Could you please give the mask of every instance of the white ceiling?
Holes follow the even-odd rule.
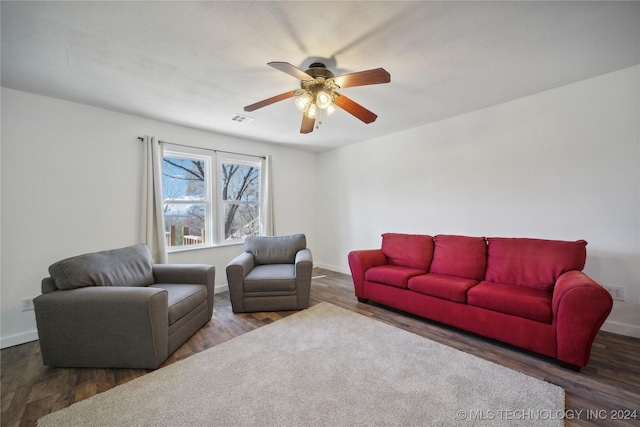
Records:
[[[318,151],[362,141],[486,107],[640,63],[640,2],[513,2],[279,1],[274,2],[222,1],[188,2],[173,1],[1,2],[1,60],[2,86],[231,135]],[[319,129],[308,135],[299,134],[301,116],[291,99],[245,114],[242,107],[299,87],[297,79],[265,65],[271,61],[286,61],[304,70],[316,58],[321,58],[336,75],[381,67],[391,74],[390,84],[343,89],[342,93],[379,115],[377,121],[368,125],[339,109]],[[238,112],[255,119],[246,125],[231,119]]]

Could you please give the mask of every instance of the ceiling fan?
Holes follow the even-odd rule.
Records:
[[[371,123],[376,120],[377,115],[337,91],[342,88],[385,83],[390,82],[390,74],[382,68],[375,69],[336,76],[321,63],[312,63],[305,72],[286,62],[269,62],[268,65],[286,73],[300,80],[300,89],[292,90],[244,107],[244,111],[250,112],[277,102],[297,96],[294,104],[303,114],[300,133],[308,133],[312,132],[317,118],[323,113],[330,114],[336,106],[344,110],[367,124]]]

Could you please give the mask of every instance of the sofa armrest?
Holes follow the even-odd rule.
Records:
[[[361,250],[351,251],[348,255],[348,260],[351,271],[354,284],[355,293],[358,298],[366,298],[364,295],[364,278],[366,270],[373,267],[387,264],[387,258],[384,254],[381,249],[372,249],[368,250]]]
[[[215,267],[210,265],[202,264],[153,264],[152,269],[155,283],[188,284],[201,284],[207,287],[208,318],[211,318],[213,311],[215,283]]]
[[[583,272],[574,270],[562,274],[555,283],[552,302],[553,322],[556,330],[557,350],[557,358],[577,366],[584,366],[588,364],[592,344],[597,333],[611,311],[613,303],[611,295],[601,286]]]
[[[33,299],[41,350],[44,364],[62,367],[119,367],[155,369],[168,357],[168,298],[166,290],[143,287],[86,287],[70,290],[61,290],[41,295]]]

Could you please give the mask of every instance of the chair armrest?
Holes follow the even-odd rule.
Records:
[[[297,265],[301,263],[306,262],[313,264],[313,260],[311,251],[307,248],[305,249],[299,250],[296,254],[294,263]]]
[[[47,365],[65,367],[119,367],[155,369],[168,357],[168,299],[166,290],[143,287],[86,287],[70,290],[61,290],[38,296],[33,300],[43,362]]]
[[[252,254],[247,252],[243,252],[230,261],[226,267],[228,278],[230,270],[234,273],[238,274],[239,271],[241,274],[241,278],[243,278],[255,267],[255,263],[254,258]]]
[[[558,278],[554,287],[552,303],[553,321],[556,330],[557,348],[557,358],[577,366],[584,366],[588,364],[592,344],[597,333],[611,311],[613,304],[612,296],[601,286],[583,272],[574,270],[564,273]]]
[[[212,317],[214,301],[215,279],[215,267],[210,265],[202,264],[154,264],[152,267],[155,283],[188,284],[201,284],[207,287],[208,318]]]
[[[215,267],[210,265],[200,264],[154,264],[152,267],[154,279],[156,283],[189,284],[204,284],[213,283],[215,279]]]
[[[42,294],[53,292],[58,290],[54,279],[50,277],[47,277],[41,280],[41,290]]]
[[[234,305],[234,310],[240,312],[244,311],[244,300],[243,281],[247,274],[254,268],[255,264],[254,258],[252,254],[247,252],[242,252],[228,263],[226,269],[227,281],[231,300]]]
[[[364,279],[366,270],[373,267],[387,264],[387,258],[384,254],[381,249],[371,249],[369,250],[361,250],[351,251],[348,255],[348,260],[352,275],[355,293],[358,298],[366,299],[364,292]]]
[[[296,275],[296,293],[298,301],[298,307],[302,308],[306,308],[308,307],[312,276],[313,265],[312,252],[307,248],[300,250],[296,253],[295,261]]]

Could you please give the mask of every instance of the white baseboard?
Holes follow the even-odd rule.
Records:
[[[228,285],[229,284],[225,283],[221,285],[216,285],[214,288],[214,294],[220,293],[228,291]]]
[[[38,340],[38,335],[37,330],[28,332],[8,337],[0,338],[0,349],[2,349],[34,341]]]
[[[633,337],[640,338],[640,327],[632,325],[617,322],[613,321],[606,321],[601,328],[601,330],[621,335]]]
[[[320,263],[317,263],[313,266],[315,267],[333,271],[345,274],[351,275],[351,273],[350,269],[332,265]]]

